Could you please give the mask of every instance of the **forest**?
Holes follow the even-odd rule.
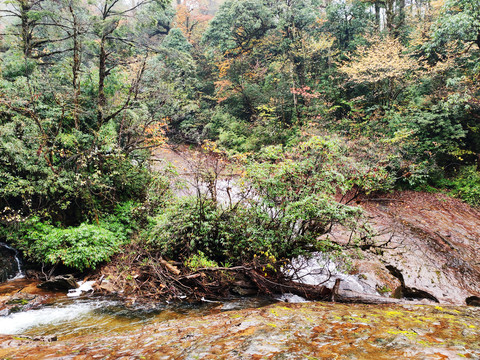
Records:
[[[347,248],[381,247],[360,208],[355,205],[358,198],[402,189],[448,194],[476,207],[480,206],[480,8],[479,0],[188,0],[171,2],[163,0],[3,0],[0,4],[0,240],[20,250],[27,261],[43,271],[91,271],[115,259],[149,273],[151,296],[189,294],[191,287],[172,278],[172,272],[194,273],[201,269],[222,269],[226,279],[230,269],[257,270],[255,281],[260,288],[266,278],[285,277],[278,272],[297,256],[325,252],[341,258]],[[158,149],[180,146],[196,153],[192,174],[196,190],[189,196],[178,196],[178,184],[185,182],[172,165],[158,169],[151,157]],[[339,225],[351,232],[351,242],[342,245],[327,237],[333,226]],[[228,175],[241,179],[224,197],[219,196],[217,184]],[[135,281],[126,274],[125,284]]]

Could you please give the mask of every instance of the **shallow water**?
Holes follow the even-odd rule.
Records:
[[[100,334],[104,336],[140,329],[146,325],[177,319],[188,318],[209,315],[225,311],[239,310],[247,308],[257,307],[272,303],[266,299],[243,299],[222,303],[209,303],[205,302],[192,304],[185,303],[175,304],[158,304],[152,303],[147,306],[126,306],[124,302],[103,297],[85,296],[81,298],[68,298],[65,294],[61,294],[41,308],[13,313],[7,316],[0,316],[0,335],[10,335],[43,336],[54,335],[63,340],[78,336]]]
[[[68,359],[312,359],[466,359],[480,359],[480,309],[471,307],[448,307],[417,305],[365,305],[321,303],[308,303],[296,304],[278,303],[258,308],[249,308],[241,310],[228,310],[232,308],[253,305],[239,301],[237,305],[211,304],[198,308],[188,306],[177,309],[164,309],[148,314],[147,310],[138,309],[131,312],[115,303],[103,303],[99,307],[86,309],[93,304],[74,301],[78,316],[70,331],[68,317],[62,318],[61,325],[47,324],[39,325],[29,330],[30,334],[61,334],[59,341],[48,343],[26,339],[21,336],[0,336],[0,358],[19,359],[41,359],[45,358]],[[82,316],[80,309],[85,309]]]
[[[2,318],[0,324],[0,334],[19,334],[40,336],[47,335],[57,335],[61,337],[65,336],[87,334],[98,329],[109,332],[112,328],[117,328],[118,324],[112,324],[111,317],[107,312],[110,307],[115,306],[114,302],[102,300],[78,300],[76,301],[60,301],[53,306],[46,306],[40,309],[30,310],[11,314]],[[130,321],[125,321],[128,327]]]

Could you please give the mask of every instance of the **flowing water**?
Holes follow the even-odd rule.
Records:
[[[341,266],[327,256],[321,253],[317,253],[312,257],[308,259],[300,257],[293,261],[290,267],[294,270],[285,269],[288,274],[292,275],[293,280],[301,283],[313,285],[322,285],[332,289],[336,280],[340,279],[340,290],[344,291],[353,291],[358,293],[374,295],[380,295],[377,290],[357,275],[352,275],[342,271]]]
[[[296,296],[283,296],[279,302],[258,298],[243,298],[225,302],[205,302],[194,304],[151,303],[140,306],[127,305],[118,299],[90,294],[70,298],[67,293],[45,291],[36,287],[36,282],[22,277],[0,284],[0,359],[163,359],[419,359],[480,359],[480,308],[463,306],[445,306],[404,304],[400,305],[372,305],[307,302]],[[333,266],[327,267],[320,260],[306,265],[319,269],[315,278],[304,277],[305,282],[323,280],[327,274],[342,276]],[[357,278],[343,279],[350,286],[360,285]]]
[[[197,304],[163,304],[147,307],[138,306],[134,307],[125,305],[122,301],[107,299],[103,297],[87,297],[80,299],[59,298],[53,303],[38,309],[14,313],[0,318],[0,334],[7,335],[42,336],[54,335],[63,340],[79,336],[97,334],[106,336],[139,329],[149,324],[164,322],[169,320],[208,315],[217,312],[257,306],[263,303],[259,300],[241,300],[224,304],[220,307],[216,304],[209,303]]]
[[[135,330],[150,324],[159,323],[175,319],[181,319],[209,315],[216,313],[258,307],[271,304],[272,300],[260,298],[250,298],[238,299],[222,303],[205,301],[197,303],[150,303],[146,305],[127,305],[124,301],[108,297],[88,294],[73,298],[69,293],[45,291],[36,287],[38,282],[24,279],[19,279],[0,284],[0,311],[3,297],[3,304],[18,305],[7,314],[0,317],[0,335],[19,335],[33,337],[54,335],[63,340],[84,335],[100,334],[104,336]],[[27,304],[41,298],[41,302],[30,308]]]
[[[17,250],[4,243],[0,242],[0,283],[4,281],[12,279],[19,278],[23,276],[21,259],[19,254]]]
[[[325,303],[304,303],[300,304],[278,303],[267,305],[246,300],[221,304],[171,306],[165,305],[153,309],[125,307],[121,302],[99,298],[69,299],[61,298],[53,304],[40,309],[12,314],[0,320],[2,332],[15,335],[0,335],[0,359],[181,359],[427,359],[480,359],[480,309],[468,307],[448,307],[413,305],[393,306],[349,305]],[[49,342],[31,340],[36,336],[56,335],[59,341]]]

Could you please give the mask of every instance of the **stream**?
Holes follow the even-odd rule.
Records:
[[[241,298],[225,302],[181,303],[174,304],[156,303],[145,305],[127,305],[119,299],[91,294],[73,298],[62,292],[50,292],[37,288],[35,281],[19,278],[0,284],[0,306],[9,302],[18,303],[18,308],[11,308],[8,315],[0,316],[0,359],[235,359],[390,359],[394,358],[417,359],[480,359],[480,307],[425,305],[407,303],[399,305],[373,305],[314,302],[291,303],[257,298]]]
[[[43,298],[41,304],[31,309],[13,309],[8,315],[0,316],[0,335],[18,335],[30,337],[43,337],[54,336],[63,340],[85,335],[99,334],[103,336],[140,329],[146,325],[173,320],[207,315],[218,312],[258,307],[272,303],[271,300],[256,298],[248,298],[222,303],[200,303],[196,304],[184,303],[169,304],[165,303],[127,306],[124,301],[108,296],[85,295],[75,298],[69,297],[66,293],[36,291],[35,298]],[[22,281],[9,287],[9,293],[19,294],[19,289],[25,289],[24,285],[37,286],[35,281]],[[20,306],[26,304],[25,298],[20,296],[9,301],[17,302]],[[7,283],[0,287],[0,295],[7,286],[12,284]]]

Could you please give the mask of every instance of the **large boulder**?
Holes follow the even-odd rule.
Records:
[[[480,263],[477,258],[480,251],[480,211],[446,195],[407,191],[360,198],[359,204],[363,209],[371,225],[378,235],[373,239],[374,244],[367,246],[352,254],[352,267],[362,282],[366,282],[384,296],[390,296],[407,299],[424,299],[445,304],[464,305],[468,298],[467,305],[478,303],[474,300],[480,297]],[[347,244],[351,239],[349,231],[336,226],[329,236],[337,242]]]

